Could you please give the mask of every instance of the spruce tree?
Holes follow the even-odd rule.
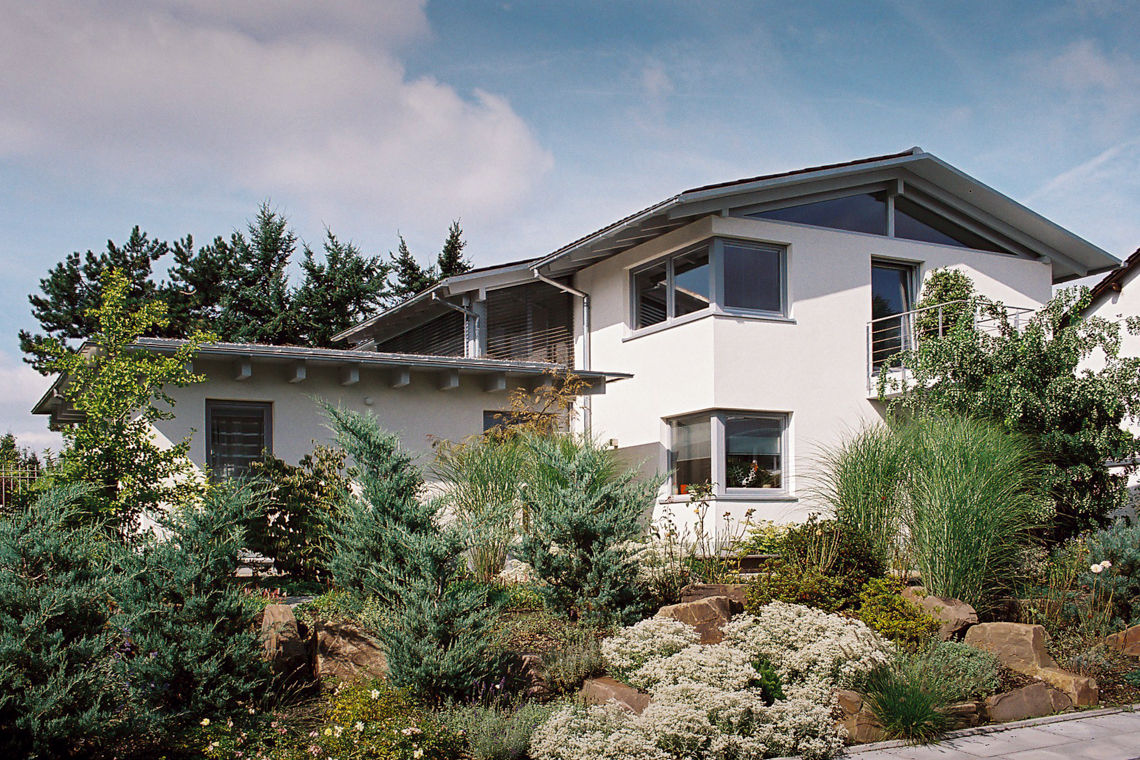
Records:
[[[441,279],[466,273],[472,269],[471,261],[462,254],[467,243],[462,239],[462,232],[458,219],[451,223],[443,248],[437,259],[437,268]]]
[[[174,261],[168,272],[169,281],[162,286],[163,296],[167,303],[170,323],[164,331],[165,336],[183,338],[197,330],[214,330],[221,313],[221,303],[232,282],[231,250],[226,241],[221,237],[195,251],[193,237],[189,236],[175,242],[171,248]]]
[[[301,266],[304,278],[293,298],[293,305],[299,340],[308,346],[333,347],[332,336],[346,329],[379,309],[387,294],[388,264],[376,256],[364,256],[356,246],[349,242],[342,242],[330,231],[326,231],[323,262],[318,261],[310,248],[305,246]]]
[[[400,234],[398,250],[396,254],[389,253],[391,261],[390,269],[395,279],[391,284],[388,300],[390,305],[395,305],[423,291],[435,284],[439,279],[438,274],[434,267],[422,267],[416,260],[409,250],[404,238]]]

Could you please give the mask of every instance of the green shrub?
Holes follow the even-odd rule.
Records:
[[[748,581],[746,588],[746,610],[754,615],[763,607],[774,601],[803,605],[831,613],[854,606],[854,601],[845,595],[840,579],[824,574],[815,568],[790,565],[777,560],[769,562],[763,570]]]
[[[264,509],[249,520],[247,527],[247,548],[274,559],[274,568],[296,579],[318,581],[326,576],[327,524],[348,487],[348,480],[343,476],[344,453],[326,446],[317,446],[294,467],[268,454],[252,464],[252,472],[263,492]]]
[[[170,537],[161,540],[147,533],[119,551],[119,571],[123,576],[118,612],[112,622],[127,633],[126,652],[115,666],[142,721],[171,729],[189,720],[235,713],[238,702],[259,701],[271,691],[272,677],[255,624],[259,605],[233,581],[245,535],[243,526],[249,514],[257,510],[254,493],[249,488],[212,487],[202,501],[176,508],[162,519]]]
[[[1136,688],[1140,688],[1140,668],[1137,668],[1125,673],[1123,677],[1126,683]]]
[[[770,707],[775,701],[786,699],[781,679],[775,668],[767,658],[761,655],[753,659],[751,664],[758,675],[753,685],[760,690],[764,703]]]
[[[585,438],[557,435],[526,437],[535,465],[532,479],[522,491],[523,510],[530,515],[530,525],[516,553],[546,583],[537,589],[550,609],[571,618],[598,625],[632,622],[646,610],[647,592],[639,583],[636,563],[628,547],[643,535],[645,517],[652,506],[658,482],[640,480],[634,471],[619,471],[612,452]]]
[[[1039,513],[1038,471],[1027,439],[1005,432],[993,424],[960,417],[930,417],[910,422],[901,433],[909,454],[905,487],[909,506],[903,514],[915,563],[928,593],[959,599],[975,607],[983,615],[1012,587],[1018,567],[1031,538],[1034,516]]]
[[[542,672],[548,688],[555,694],[570,694],[578,691],[586,679],[605,673],[605,665],[597,635],[592,629],[574,629],[564,636],[562,645],[542,657]]]
[[[44,492],[28,509],[0,518],[0,755],[7,757],[64,757],[74,746],[109,735],[121,721],[116,717],[123,700],[110,665],[121,641],[121,633],[109,625],[111,588],[106,569],[110,544],[101,527],[81,522],[76,488]]]
[[[838,522],[851,526],[865,536],[878,563],[885,567],[897,556],[903,505],[902,483],[906,457],[899,440],[886,425],[867,426],[851,435],[839,445],[823,452],[820,464],[822,474],[816,487]]]
[[[954,703],[981,698],[998,692],[1002,686],[1002,668],[1000,660],[993,654],[976,648],[962,642],[950,641],[935,641],[923,651],[912,656],[922,663],[922,667],[945,686],[947,699]]]
[[[423,478],[394,436],[381,430],[375,417],[326,407],[341,445],[353,459],[362,494],[347,499],[330,530],[332,548],[330,568],[337,585],[378,601],[382,614],[373,618],[372,629],[386,653],[391,682],[423,699],[438,701],[465,698],[491,678],[498,678],[504,666],[491,633],[503,594],[488,595],[488,586],[464,581],[465,569],[462,555],[468,530],[462,520],[440,525],[441,501],[420,500]]]
[[[522,702],[516,705],[498,706],[470,705],[452,707],[442,712],[441,719],[449,730],[465,737],[471,760],[526,760],[529,756],[529,748],[531,736],[535,729],[546,721],[555,709],[555,705],[547,705],[531,702]]]
[[[1111,606],[1111,622],[1114,627],[1119,628],[1140,623],[1140,524],[1128,524],[1122,520],[1090,535],[1087,540],[1088,553],[1079,579],[1083,586],[1093,590],[1098,601]],[[1090,569],[1095,565],[1103,566],[1102,572],[1094,572]],[[1106,561],[1110,562],[1108,566],[1102,565]]]
[[[939,628],[940,623],[920,607],[902,596],[903,585],[898,579],[878,578],[870,581],[865,585],[860,595],[859,618],[871,628],[896,644],[915,647],[928,641]]]
[[[952,720],[943,711],[951,703],[948,690],[940,683],[936,674],[921,662],[902,657],[894,664],[877,669],[868,677],[865,689],[865,700],[871,711],[889,738],[901,739],[914,743],[926,743],[934,740],[952,726]]]

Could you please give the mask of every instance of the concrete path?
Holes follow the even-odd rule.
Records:
[[[1099,710],[1086,715],[1056,716],[999,727],[984,727],[956,732],[937,745],[901,746],[896,741],[851,748],[844,757],[855,760],[948,760],[982,758],[997,760],[1138,760],[1140,752],[1140,705],[1118,711]]]

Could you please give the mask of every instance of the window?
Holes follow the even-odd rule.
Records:
[[[219,479],[225,479],[243,476],[247,473],[252,462],[261,458],[262,453],[272,453],[272,405],[268,403],[206,400],[206,462],[212,476]]]
[[[872,261],[872,299],[871,308],[872,314],[871,357],[873,367],[876,371],[910,344],[909,335],[912,325],[904,315],[911,311],[914,277],[913,267],[888,262]]]
[[[484,410],[483,415],[483,433],[502,430],[531,421],[546,421],[556,416],[553,412],[543,412],[527,417],[513,411],[494,411]]]
[[[896,197],[895,202],[895,237],[974,249],[1004,252],[1000,247],[938,214],[902,197]]]
[[[748,214],[752,218],[792,222],[843,230],[882,235],[887,235],[887,212],[886,193],[879,193],[854,195]]]
[[[777,316],[784,315],[784,253],[783,248],[717,238],[691,249],[654,262],[633,272],[631,279],[632,306],[631,323],[634,329],[643,329],[692,314],[731,311],[755,312]]]
[[[715,411],[673,419],[670,423],[671,445],[671,462],[674,494],[687,494],[694,485],[714,482],[717,494],[753,492],[757,489],[786,490],[785,456],[788,415],[767,412]]]

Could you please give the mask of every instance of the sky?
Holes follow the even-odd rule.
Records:
[[[0,427],[34,448],[58,447],[58,438],[29,409],[50,383],[21,362],[16,331],[36,328],[27,300],[49,268],[68,254],[123,241],[134,225],[165,241],[192,234],[202,242],[242,227],[264,200],[286,215],[303,240],[317,244],[327,228],[370,253],[387,254],[401,233],[424,262],[440,248],[450,220],[460,219],[476,266],[539,255],[683,189],[736,178],[899,151],[918,145],[1123,259],[1140,244],[1140,3],[1123,1],[847,2],[552,1],[290,0],[0,0],[0,388]]]

